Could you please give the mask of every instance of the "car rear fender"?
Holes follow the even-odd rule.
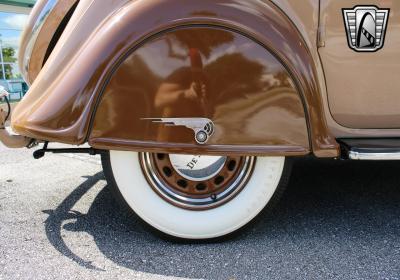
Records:
[[[30,136],[62,142],[78,144],[88,141],[93,146],[106,149],[149,150],[157,150],[183,152],[232,153],[277,154],[289,155],[313,153],[318,156],[335,157],[338,153],[338,145],[327,128],[319,85],[314,62],[298,30],[283,12],[270,2],[223,0],[190,0],[183,2],[178,0],[160,1],[137,0],[128,3],[116,12],[105,19],[59,78],[49,94],[27,114],[20,113],[13,121],[14,127]],[[118,108],[107,107],[107,100],[113,102],[111,96],[118,96],[111,84],[123,67],[127,65],[127,60],[133,57],[136,51],[149,46],[153,41],[182,28],[203,28],[223,30],[236,36],[246,38],[254,44],[263,48],[266,55],[273,57],[287,73],[303,110],[304,127],[301,123],[296,127],[305,129],[304,138],[290,135],[283,140],[279,133],[275,135],[250,132],[252,137],[247,138],[242,134],[244,140],[215,137],[209,145],[199,146],[188,133],[179,128],[178,134],[186,135],[171,143],[172,138],[160,139],[159,134],[164,134],[160,125],[154,130],[148,125],[145,136],[129,126],[129,121],[125,122],[123,128],[112,121],[116,114],[120,114]],[[65,114],[54,112],[50,115],[42,109],[56,103]],[[165,112],[155,116],[155,111],[149,111],[143,117],[166,117]],[[213,118],[213,112],[205,114],[198,113],[192,117],[204,117]],[[226,132],[228,128],[216,122],[216,128]],[[105,130],[103,124],[108,120],[107,126],[114,125],[111,129]],[[179,113],[177,117],[189,117],[188,113]],[[263,142],[261,136],[266,135],[268,139]],[[242,95],[239,100],[245,99],[248,95]],[[282,127],[282,131],[291,129]],[[150,104],[156,104],[154,99]],[[132,110],[136,110],[133,103]],[[140,122],[136,119],[132,122]]]

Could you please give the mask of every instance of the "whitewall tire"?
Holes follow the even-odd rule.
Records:
[[[202,179],[191,178],[178,168],[176,174],[170,175],[171,170],[165,173],[175,180],[182,181],[186,180],[186,184],[178,184],[177,196],[171,195],[163,195],[163,189],[158,191],[148,174],[148,170],[144,167],[145,157],[140,153],[120,151],[109,151],[102,156],[103,168],[109,184],[115,188],[129,208],[150,226],[169,236],[186,239],[208,239],[221,237],[233,233],[247,224],[252,220],[268,205],[272,204],[277,198],[277,193],[281,193],[283,186],[287,180],[289,171],[284,157],[266,157],[248,158],[247,165],[245,160],[237,159],[237,169],[242,168],[241,174],[246,173],[242,170],[247,169],[247,174],[242,178],[241,185],[234,188],[232,186],[238,182],[238,175],[232,176],[232,183],[227,182],[223,191],[221,186],[218,196],[222,199],[205,200],[204,195],[197,201],[197,193],[193,194],[194,200],[179,200],[183,192],[178,187],[183,185],[188,189],[187,185],[193,182],[195,185],[189,195],[197,191],[196,188],[201,186],[200,192],[207,193],[203,186],[215,182],[225,185],[217,180],[225,179],[219,173],[228,178],[228,173],[224,173],[218,165],[210,174],[203,175],[205,184],[197,183]],[[220,161],[224,169],[228,164],[229,157],[213,158],[202,157],[203,165],[214,163],[215,167]],[[168,156],[168,160],[162,159],[166,162],[171,162],[172,169],[181,164],[180,159],[187,160],[175,155]],[[168,176],[162,175],[165,179],[168,185]],[[239,162],[243,162],[241,168]],[[160,165],[164,164],[162,160]]]

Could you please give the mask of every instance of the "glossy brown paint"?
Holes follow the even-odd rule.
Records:
[[[39,75],[38,79],[43,81],[34,84],[31,97],[24,100],[13,115],[13,128],[23,135],[54,141],[77,144],[85,142],[90,129],[90,121],[95,112],[95,105],[113,72],[131,50],[137,47],[147,39],[162,31],[179,26],[202,24],[226,27],[248,35],[272,52],[285,66],[295,81],[303,100],[306,109],[312,150],[317,156],[334,156],[338,154],[337,143],[327,130],[315,67],[309,51],[296,28],[286,16],[270,2],[222,0],[218,1],[204,0],[205,1],[187,0],[183,6],[182,1],[172,0],[168,1],[136,1],[130,2],[104,20],[90,35],[85,43],[80,45],[79,49],[67,50],[66,56],[73,52],[72,59],[59,71],[49,75],[51,67],[47,66],[49,76]],[[269,154],[271,150],[253,143],[247,143],[242,147]],[[237,145],[220,147],[210,147],[210,152],[217,150],[239,152]],[[157,143],[144,142],[140,145],[141,149],[160,148]],[[107,142],[93,141],[92,145],[100,147],[107,147]],[[283,153],[287,152],[286,147],[275,146],[274,150]],[[179,150],[187,148],[190,143],[173,148]],[[139,147],[119,145],[127,149],[138,149]],[[110,142],[110,146],[117,147]],[[165,145],[166,149],[172,145]],[[306,146],[302,151],[306,153]],[[200,149],[196,146],[193,150]],[[189,148],[186,152],[192,152]]]
[[[86,0],[81,0],[58,43],[38,76],[23,99],[14,110],[12,116],[12,126],[19,134],[38,139],[73,144],[83,143],[86,135],[81,129],[82,122],[86,123],[87,115],[82,115],[88,104],[88,100],[82,97],[89,98],[93,91],[82,91],[86,85],[84,80],[88,78],[78,70],[86,71],[81,66],[90,66],[84,62],[91,63],[89,57],[80,55],[98,33],[98,29],[102,22],[107,20],[117,10],[121,9],[127,0],[100,1]],[[32,32],[32,25],[28,25],[24,33]],[[32,18],[39,12],[34,8]],[[28,38],[23,37],[23,41]],[[100,59],[102,54],[98,54]]]
[[[325,47],[320,49],[321,56],[327,81],[328,96],[331,113],[336,121],[343,126],[350,128],[362,130],[369,129],[400,128],[400,100],[399,96],[400,80],[398,76],[400,69],[400,51],[399,47],[400,41],[400,0],[369,0],[368,2],[360,0],[321,0],[321,27],[324,31]],[[358,5],[374,5],[380,8],[390,9],[384,47],[379,51],[372,53],[361,53],[353,51],[348,45],[343,21],[342,8],[352,8]],[[366,135],[376,136],[376,132],[369,131]],[[345,71],[337,71],[338,67]]]
[[[212,146],[218,152],[219,147],[227,145],[241,153],[253,152],[251,146],[263,147],[266,152],[278,153],[276,146],[292,154],[309,153],[308,132],[303,105],[294,83],[286,70],[275,57],[264,48],[248,38],[236,33],[218,28],[204,27],[188,27],[161,34],[132,53],[115,72],[104,92],[97,110],[89,142],[94,146],[110,149],[128,149],[132,147],[140,148],[143,142],[151,143],[156,147],[164,148],[166,144],[172,145],[176,148],[183,144],[188,144],[187,148],[205,152]],[[161,118],[187,118],[196,117],[212,119],[215,126],[215,132],[206,146],[199,146],[194,140],[194,134],[190,129],[183,127],[172,127],[153,123],[143,118]]]
[[[46,23],[40,31],[38,35],[35,43],[32,49],[32,56],[27,66],[28,68],[26,80],[31,84],[36,78],[42,68],[47,49],[53,36],[64,17],[76,2],[78,0],[58,0],[56,5],[49,15]],[[34,26],[34,22],[39,19],[36,17],[31,17],[27,27],[22,37],[20,46],[22,49],[20,53],[24,53],[28,42],[27,37],[29,37],[33,31]],[[40,0],[35,9],[42,9],[46,2]],[[24,57],[19,57],[19,61],[22,62],[24,61]]]

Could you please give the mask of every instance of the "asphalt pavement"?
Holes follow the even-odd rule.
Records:
[[[0,145],[0,279],[269,279],[400,279],[400,162],[348,162],[307,159],[296,160],[288,189],[275,210],[251,228],[235,238],[221,243],[199,244],[176,244],[163,240],[149,232],[133,218],[125,213],[115,204],[104,179],[98,157],[65,155],[49,155],[39,160],[32,159],[32,150],[9,150]]]

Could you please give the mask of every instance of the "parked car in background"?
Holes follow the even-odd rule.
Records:
[[[105,177],[123,204],[153,228],[169,236],[190,239],[205,239],[221,237],[232,233],[246,225],[266,207],[270,208],[282,193],[289,177],[291,158],[308,156],[354,160],[365,159],[400,159],[400,138],[399,58],[400,18],[392,16],[400,9],[400,1],[327,0],[292,1],[288,0],[257,1],[219,0],[138,0],[134,1],[122,0],[39,0],[33,10],[21,42],[19,59],[24,77],[31,87],[12,115],[12,129],[21,136],[13,136],[20,146],[44,143],[43,149],[35,151],[34,157],[40,158],[47,152],[76,152],[101,153]],[[51,142],[79,145],[88,143],[91,148],[51,150]],[[3,129],[0,138],[5,141],[11,138]]]

